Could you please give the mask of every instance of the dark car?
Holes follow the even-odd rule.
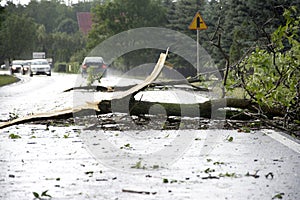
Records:
[[[105,76],[106,74],[107,66],[104,62],[103,58],[101,57],[85,57],[85,58],[81,66],[81,73],[84,77],[85,76],[90,72],[94,74],[100,74],[101,76]]]
[[[24,61],[22,60],[16,60],[12,61],[10,68],[11,75],[12,74],[21,72],[23,67]]]
[[[29,72],[30,66],[30,61],[26,60],[16,60],[12,61],[12,63],[10,67],[10,70],[11,74],[18,73],[20,72],[23,76],[24,75]]]
[[[22,75],[24,75],[28,73],[29,73],[30,69],[30,65],[31,61],[29,60],[25,61],[24,60],[21,71]]]

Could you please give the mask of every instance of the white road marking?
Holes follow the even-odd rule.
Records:
[[[272,130],[263,130],[264,133],[275,140],[281,143],[287,147],[298,153],[300,153],[300,144],[290,139],[289,138],[282,135]]]

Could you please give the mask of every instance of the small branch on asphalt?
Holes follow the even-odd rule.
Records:
[[[153,195],[157,194],[157,192],[141,191],[135,190],[122,189],[122,192],[131,193],[140,194],[144,194],[148,195],[152,194]]]

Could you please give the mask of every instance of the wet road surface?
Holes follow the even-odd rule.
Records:
[[[253,131],[249,133],[227,130],[187,130],[183,129],[177,130],[176,134],[193,138],[182,154],[168,166],[143,166],[143,162],[139,163],[135,160],[125,162],[127,158],[118,158],[118,169],[114,169],[94,154],[85,141],[87,132],[81,126],[70,124],[66,128],[52,123],[49,127],[45,125],[28,124],[14,126],[0,130],[0,199],[34,199],[33,192],[41,193],[47,190],[52,199],[179,199],[272,199],[281,198],[286,199],[299,199],[300,189],[300,152],[299,143],[283,134],[268,130]],[[21,116],[33,112],[43,112],[72,105],[72,93],[62,93],[62,91],[74,86],[76,75],[53,74],[51,77],[41,76],[23,78],[22,82],[0,88],[1,113],[1,120],[9,119],[9,112],[16,113]],[[114,141],[117,148],[133,154],[142,148],[146,148],[159,143],[163,143],[170,138],[173,132],[166,130],[158,132],[152,131],[156,137],[150,135],[151,131],[145,133],[150,140],[143,143],[135,143],[131,140],[127,141],[128,131],[103,130],[101,133],[107,136],[107,140]],[[103,154],[119,157],[117,153],[104,151]]]

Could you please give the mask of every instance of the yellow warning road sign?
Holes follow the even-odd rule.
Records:
[[[193,20],[189,26],[189,29],[192,30],[206,30],[208,28],[206,24],[201,16],[199,12],[197,12],[193,19]]]

